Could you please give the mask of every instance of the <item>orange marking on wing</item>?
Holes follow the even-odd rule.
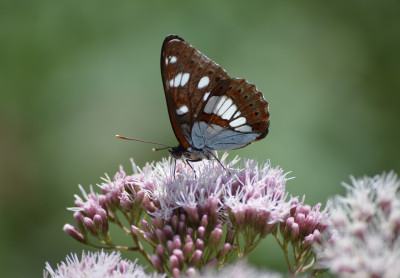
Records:
[[[250,109],[250,106],[249,105],[245,105],[242,109],[242,111],[246,111]]]
[[[239,99],[240,95],[239,91],[236,91],[232,94],[234,98]]]

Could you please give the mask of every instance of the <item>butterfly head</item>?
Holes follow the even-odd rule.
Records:
[[[169,153],[171,157],[175,159],[179,159],[182,158],[183,154],[187,151],[186,150],[182,145],[178,145],[180,146],[174,147],[168,150]]]

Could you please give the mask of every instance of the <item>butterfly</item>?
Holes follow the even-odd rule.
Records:
[[[215,151],[223,151],[241,148],[265,137],[268,133],[270,118],[268,103],[254,85],[248,83],[245,79],[231,78],[223,68],[201,53],[193,46],[177,35],[168,35],[163,42],[161,53],[161,74],[170,121],[179,145],[170,149],[169,153],[173,158],[185,160],[192,169],[190,162],[200,161],[204,159],[217,159]]]

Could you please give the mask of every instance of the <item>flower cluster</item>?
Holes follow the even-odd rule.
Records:
[[[193,277],[198,278],[241,278],[245,277],[250,278],[254,277],[261,278],[281,278],[286,277],[281,274],[274,272],[266,270],[262,270],[252,267],[248,264],[242,261],[240,261],[235,264],[227,266],[217,271],[214,269],[210,268],[200,274],[197,274]]]
[[[255,160],[245,160],[243,171],[239,172],[235,180],[226,190],[223,202],[231,224],[236,232],[236,236],[242,235],[244,239],[244,246],[242,251],[242,255],[247,255],[257,246],[259,242],[269,234],[277,229],[279,223],[285,220],[288,216],[291,208],[295,206],[293,199],[287,201],[287,195],[285,187],[287,176],[281,168],[272,168],[269,161],[260,167],[257,164]]]
[[[348,194],[344,197],[336,197],[333,201],[327,235],[323,239],[320,245],[315,245],[318,256],[319,268],[327,268],[332,272],[342,277],[400,277],[400,269],[399,265],[400,255],[400,181],[395,173],[391,173],[357,179],[351,177],[352,185],[344,184]]]
[[[84,200],[77,195],[73,209],[77,228],[66,223],[64,230],[70,235],[81,242],[94,247],[104,247],[111,249],[138,251],[160,272],[178,277],[183,274],[192,274],[206,266],[223,265],[236,251],[241,256],[246,255],[256,247],[265,236],[277,230],[280,222],[284,221],[290,214],[290,210],[296,205],[293,198],[288,201],[285,186],[287,179],[286,175],[280,167],[272,168],[269,162],[260,166],[253,160],[246,160],[242,167],[237,167],[238,158],[227,164],[225,154],[221,160],[226,169],[214,161],[204,161],[193,165],[193,170],[179,161],[174,164],[171,159],[147,165],[141,170],[132,160],[134,174],[129,176],[121,169],[111,180],[108,176],[100,186],[102,194],[95,193],[92,188],[89,194],[81,189]],[[135,246],[130,247],[117,245],[111,239],[108,227],[110,223],[115,223],[134,240]],[[150,255],[141,244],[145,242],[154,249]],[[103,246],[96,245],[90,241],[89,235],[98,239]],[[127,221],[129,226],[123,225]],[[244,240],[239,239],[241,234]],[[120,219],[122,214],[124,220]]]
[[[147,274],[141,266],[137,264],[137,259],[133,262],[121,259],[121,254],[115,251],[109,254],[103,251],[94,253],[90,252],[86,254],[83,252],[80,260],[76,254],[67,255],[66,261],[57,265],[57,269],[53,269],[47,261],[44,273],[44,278],[108,278],[110,277],[117,278],[166,278],[166,274],[159,274],[155,273]],[[284,277],[280,274],[265,270],[259,270],[251,266],[244,262],[240,261],[233,265],[229,265],[218,271],[212,268],[208,268],[202,273],[196,273],[191,277],[198,278],[223,278],[227,277],[236,278],[248,277],[271,278],[280,278]]]
[[[122,168],[113,178],[107,176],[99,186],[101,193],[96,193],[91,186],[88,193],[80,186],[82,197],[76,196],[74,211],[75,225],[65,224],[64,231],[78,241],[92,247],[98,248],[139,252],[158,273],[175,277],[189,276],[194,277],[280,277],[276,274],[260,272],[242,264],[223,268],[227,261],[235,254],[240,258],[247,257],[268,234],[274,236],[282,250],[290,273],[295,276],[312,268],[311,276],[315,276],[327,270],[342,277],[400,277],[400,236],[400,179],[392,172],[370,178],[352,179],[352,185],[344,184],[348,194],[344,197],[337,197],[323,208],[320,203],[312,207],[297,197],[289,197],[286,190],[287,174],[279,167],[272,167],[269,161],[260,165],[254,160],[244,160],[240,166],[238,158],[228,163],[224,154],[219,165],[216,161],[202,161],[190,167],[179,161],[168,159],[139,168],[132,160],[133,174],[128,176]],[[44,277],[150,277],[136,264],[121,260],[119,253],[102,253],[84,255],[80,261],[76,255],[70,257],[54,271],[47,263]],[[111,236],[109,226],[115,224],[134,241],[132,246],[118,245]]]
[[[309,205],[304,204],[304,196],[301,203],[297,198],[292,200],[293,207],[290,211],[290,215],[284,221],[280,223],[280,232],[282,236],[282,241],[278,241],[281,247],[285,250],[285,254],[287,254],[289,243],[290,243],[293,249],[294,262],[292,267],[288,258],[286,258],[289,268],[292,273],[296,273],[303,272],[315,265],[315,256],[313,252],[312,245],[321,242],[321,235],[327,228],[328,215],[327,211],[329,206],[329,201],[328,203],[323,211],[321,211],[321,204],[319,203],[313,207]]]
[[[47,261],[44,273],[44,278],[50,277],[53,278],[65,278],[69,277],[80,278],[107,278],[111,277],[116,278],[163,278],[166,276],[154,273],[149,275],[144,272],[144,268],[137,264],[137,261],[132,262],[128,260],[122,260],[120,252],[113,252],[109,254],[103,251],[94,253],[89,252],[85,255],[84,251],[80,260],[76,254],[71,254],[71,256],[67,256],[66,261],[59,264],[55,270],[51,266]]]

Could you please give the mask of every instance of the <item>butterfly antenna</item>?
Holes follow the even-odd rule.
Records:
[[[153,148],[153,151],[156,151],[165,149],[169,148],[173,148],[173,147],[160,143],[159,143],[148,141],[138,139],[130,138],[118,135],[115,135],[116,137],[120,139],[129,140],[145,143],[157,145],[164,146],[164,148],[157,149]]]
[[[156,151],[158,151],[168,149],[173,147],[165,147],[163,148],[154,148],[151,150],[155,152]]]

